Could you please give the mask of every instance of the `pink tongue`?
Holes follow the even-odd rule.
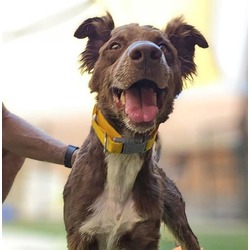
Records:
[[[126,102],[125,103],[125,111],[126,113],[133,122],[138,123],[146,122],[150,122],[154,120],[158,112],[158,108],[156,104],[156,98],[153,89],[149,88],[141,88],[139,89],[135,88],[131,88],[125,91],[125,93]]]

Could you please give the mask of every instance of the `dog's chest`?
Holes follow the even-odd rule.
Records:
[[[135,223],[143,220],[143,218],[138,215],[135,210],[131,192],[138,173],[142,166],[142,161],[137,154],[129,155],[110,154],[106,157],[107,167],[107,179],[104,191],[101,196],[99,196],[89,209],[94,213],[84,222],[82,224],[80,231],[82,233],[96,236],[99,242],[99,247],[101,250],[108,249],[116,249],[114,246],[114,242],[125,232],[131,229]]]

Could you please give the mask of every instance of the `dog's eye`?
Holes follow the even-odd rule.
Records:
[[[120,48],[121,46],[119,43],[115,42],[111,44],[110,47],[111,50],[116,50]]]
[[[165,55],[166,58],[169,65],[171,65],[173,63],[174,59],[173,54],[170,48],[164,43],[161,43],[158,45]]]
[[[164,53],[169,53],[169,50],[166,44],[161,43],[159,46]]]

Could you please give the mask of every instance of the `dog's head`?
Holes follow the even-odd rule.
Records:
[[[112,16],[108,13],[103,17],[97,17],[88,19],[81,24],[74,34],[77,38],[88,38],[86,49],[81,53],[82,69],[93,74],[89,84],[91,91],[97,93],[98,106],[117,130],[127,130],[138,133],[142,133],[155,129],[158,125],[166,120],[173,109],[173,103],[175,98],[182,90],[184,79],[192,77],[196,72],[196,66],[194,62],[194,56],[195,44],[203,48],[207,48],[208,44],[200,32],[192,26],[184,22],[182,17],[176,18],[170,21],[164,31],[162,31],[151,26],[140,26],[137,24],[130,24],[115,28]]]

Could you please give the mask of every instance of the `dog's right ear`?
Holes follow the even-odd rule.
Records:
[[[78,28],[75,32],[74,35],[75,37],[80,39],[88,37],[89,40],[88,40],[85,51],[84,50],[81,54],[81,58],[80,60],[82,63],[81,67],[82,71],[86,71],[90,73],[93,69],[95,64],[98,59],[99,55],[99,50],[103,45],[105,42],[109,40],[111,32],[114,28],[114,22],[112,17],[107,11],[107,15],[102,17],[98,17],[90,18],[84,21]]]

